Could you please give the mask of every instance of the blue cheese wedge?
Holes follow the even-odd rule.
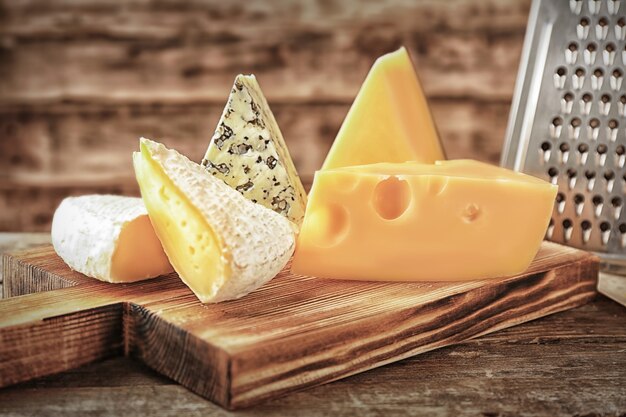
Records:
[[[291,158],[279,127],[254,75],[237,75],[231,93],[202,163],[210,173],[221,179],[248,199],[269,208],[286,217],[299,228],[303,221],[306,204],[306,194]]]

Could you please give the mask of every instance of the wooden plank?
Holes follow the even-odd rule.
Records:
[[[50,244],[50,233],[0,233],[0,254],[11,251],[12,252],[29,248]],[[2,286],[3,278],[3,270],[0,259],[0,298],[2,298],[3,290]]]
[[[232,31],[280,26],[332,27],[342,23],[366,20],[392,22],[426,32],[439,29],[443,26],[452,31],[492,30],[498,32],[504,32],[525,27],[530,2],[526,0],[486,0],[480,3],[469,0],[453,0],[443,3],[437,0],[403,0],[374,2],[365,0],[346,2],[331,0],[324,3],[312,3],[305,0],[294,0],[288,7],[280,0],[273,0],[251,3],[245,0],[233,0],[227,3],[204,1],[191,1],[182,6],[176,0],[165,0],[152,4],[147,4],[141,0],[128,0],[122,5],[105,0],[91,0],[87,3],[64,0],[51,0],[44,3],[30,2],[14,2],[3,0],[2,5],[6,24],[0,33],[24,37],[35,36],[74,36],[102,34],[113,38],[168,39],[180,35],[181,31],[192,22],[196,23],[195,30],[207,32],[228,29]]]
[[[376,57],[406,44],[413,56],[428,98],[460,98],[471,97],[495,100],[510,100],[515,82],[524,31],[512,36],[499,36],[435,33],[413,39],[409,33],[384,42],[386,46],[361,52],[353,45],[346,47],[341,36],[335,41],[340,45],[323,45],[314,48],[309,45],[285,46],[289,52],[282,52],[280,41],[262,33],[253,35],[263,41],[263,45],[248,45],[237,50],[230,45],[200,44],[192,47],[137,45],[133,42],[90,41],[89,45],[44,40],[17,46],[3,53],[9,58],[0,67],[7,76],[0,79],[1,103],[5,105],[24,103],[38,104],[49,99],[90,101],[105,99],[122,103],[129,101],[179,103],[206,101],[219,104],[231,86],[235,76],[240,73],[255,73],[269,99],[275,102],[351,102]],[[272,29],[273,35],[290,40],[299,34],[280,34]],[[371,42],[367,39],[353,39],[347,43]]]
[[[7,296],[29,293],[30,282],[46,280],[48,287],[63,286],[74,280],[83,284],[68,288],[0,301],[0,357],[10,358],[0,362],[1,385],[60,370],[55,363],[29,367],[29,360],[51,349],[63,349],[66,336],[97,334],[103,326],[97,321],[86,320],[83,315],[124,304],[125,351],[192,390],[228,408],[244,407],[294,391],[318,385],[420,353],[459,342],[516,324],[582,304],[594,297],[599,261],[590,254],[550,243],[545,243],[528,271],[520,276],[493,280],[456,283],[407,283],[345,282],[290,275],[287,268],[268,284],[243,299],[204,307],[174,275],[136,284],[113,286],[97,282],[87,282],[80,274],[70,271],[50,248],[41,248],[9,257],[4,262]],[[81,341],[87,351],[102,352],[111,342],[102,336]],[[48,337],[32,338],[32,326],[44,326]],[[69,368],[77,355],[71,351],[64,365]],[[72,335],[62,330],[65,323],[71,323]],[[18,346],[31,346],[21,357]]]
[[[241,0],[222,5],[216,2],[194,2],[184,9],[165,1],[157,5],[136,2],[124,7],[104,2],[74,4],[59,0],[47,5],[5,1],[4,7],[7,18],[2,26],[0,95],[3,102],[11,104],[49,99],[83,99],[140,100],[147,102],[210,100],[221,103],[237,72],[253,72],[259,76],[270,100],[328,101],[351,101],[374,59],[404,43],[414,55],[428,95],[434,97],[473,97],[510,100],[518,65],[529,5],[529,0],[492,1],[477,3],[466,0],[441,3],[434,1],[398,1],[391,3],[330,1],[318,6],[302,0],[285,7],[280,2],[261,2],[254,6]]]
[[[516,415],[522,412],[535,415],[566,416],[591,414],[600,415],[619,415],[626,406],[626,329],[623,325],[626,315],[626,309],[601,296],[595,301],[581,307],[497,332],[457,345],[426,353],[403,361],[262,404],[247,412],[232,413],[221,409],[136,362],[125,358],[118,358],[26,383],[0,391],[0,413],[11,415],[57,416],[60,412],[68,416],[82,416],[88,413],[94,416],[124,414],[131,408],[135,415],[235,416],[243,414],[271,416],[400,416],[413,415],[436,416]]]

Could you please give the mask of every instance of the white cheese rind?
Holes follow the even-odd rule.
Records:
[[[273,210],[285,216],[299,228],[302,223],[306,206],[306,193],[290,156],[282,134],[266,100],[254,75],[238,75],[235,81],[223,113],[202,163],[209,171],[250,200]]]
[[[120,234],[125,224],[141,216],[147,215],[147,211],[141,199],[132,197],[108,195],[85,195],[85,196],[65,198],[55,212],[52,223],[51,237],[53,246],[57,254],[74,270],[94,278],[108,282],[114,282],[111,274],[112,260]]]
[[[258,288],[278,274],[288,262],[295,249],[295,235],[289,220],[264,206],[251,202],[234,189],[212,175],[200,165],[191,161],[174,150],[170,150],[158,143],[142,138],[142,144],[149,152],[151,159],[156,162],[177,188],[200,213],[215,233],[219,235],[226,256],[222,256],[222,261],[229,263],[231,273],[220,286],[215,286],[213,294],[196,294],[203,303],[224,301],[239,298]],[[192,286],[181,276],[182,280],[193,290]]]

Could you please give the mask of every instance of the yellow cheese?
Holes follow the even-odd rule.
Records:
[[[403,162],[410,160],[426,163],[444,159],[444,155],[427,102],[409,56],[404,47],[396,51],[382,56],[374,63],[342,125],[322,168],[326,169],[382,162]]]
[[[140,198],[110,195],[86,195],[78,197],[69,197],[64,199],[54,214],[51,233],[52,242],[56,252],[72,269],[99,280],[115,283],[126,283],[156,277],[173,271],[152,226],[145,207]]]
[[[223,301],[238,298],[254,290],[272,278],[285,266],[292,254],[295,246],[295,237],[291,222],[285,217],[259,204],[254,203],[200,166],[177,152],[147,139],[141,139],[141,151],[133,155],[134,167],[144,202],[155,230],[172,265],[181,278],[203,303]]]
[[[514,275],[524,271],[536,255],[549,221],[557,187],[533,177],[475,161],[474,160],[438,161],[434,164],[404,163],[385,163],[317,171],[292,265],[292,273],[328,278],[397,281],[443,281],[480,279]]]

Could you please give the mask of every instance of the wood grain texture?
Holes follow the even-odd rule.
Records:
[[[171,0],[152,2],[133,0],[117,4],[104,0],[31,2],[0,0],[0,231],[49,231],[52,214],[62,197],[90,192],[137,195],[129,157],[140,136],[153,137],[197,160],[205,150],[235,75],[241,72],[255,72],[280,124],[298,170],[306,183],[321,164],[349,107],[374,58],[403,44],[412,52],[449,158],[471,158],[498,163],[520,55],[530,0],[450,0],[322,1],[295,0],[286,5],[280,0],[218,2],[210,0],[191,1],[182,6]]]
[[[246,407],[271,398],[325,383],[437,348],[453,344],[542,316],[583,304],[594,297],[598,270],[598,259],[587,253],[545,242],[528,271],[518,277],[458,283],[412,283],[346,282],[290,275],[286,269],[268,284],[243,299],[204,307],[176,277],[170,276],[135,284],[114,286],[92,281],[68,269],[49,247],[4,257],[4,269],[14,271],[5,284],[5,295],[14,297],[0,302],[0,386],[59,371],[58,362],[41,363],[35,368],[28,363],[51,349],[63,350],[69,344],[65,370],[85,358],[105,358],[120,345],[100,319],[109,311],[122,311],[122,318],[112,316],[111,320],[123,323],[124,351],[194,391],[228,408]],[[46,280],[46,288],[63,287],[74,281],[75,286],[43,293],[20,296],[31,292],[28,282]],[[51,337],[33,337],[32,326],[41,326]],[[84,349],[72,350],[79,342]],[[18,347],[29,345],[27,353]]]
[[[54,98],[110,98],[114,100],[139,99],[145,101],[211,99],[221,103],[237,72],[252,72],[273,88],[268,90],[269,100],[352,100],[369,67],[376,57],[404,44],[413,52],[429,95],[463,97],[468,96],[510,98],[515,77],[530,0],[512,0],[470,1],[400,0],[383,2],[330,0],[320,3],[298,0],[286,5],[280,0],[251,2],[240,0],[227,2],[195,1],[183,7],[171,0],[152,5],[138,0],[116,4],[100,0],[77,3],[60,0],[49,1],[46,5],[6,0],[2,2],[6,17],[0,33],[4,40],[1,49],[7,71],[0,81],[4,102],[29,101]]]
[[[137,361],[126,358],[112,359],[0,390],[0,414],[16,417],[57,417],[60,413],[69,417],[89,415],[94,417],[122,415],[172,417],[183,415],[192,417],[259,416],[277,417],[292,416],[312,417],[333,416],[389,417],[410,416],[440,417],[511,416],[525,415],[553,417],[590,416],[622,416],[626,408],[626,309],[600,295],[593,301],[583,306],[496,332],[452,346],[432,351],[382,367],[261,404],[251,409],[232,412],[221,409]]]

